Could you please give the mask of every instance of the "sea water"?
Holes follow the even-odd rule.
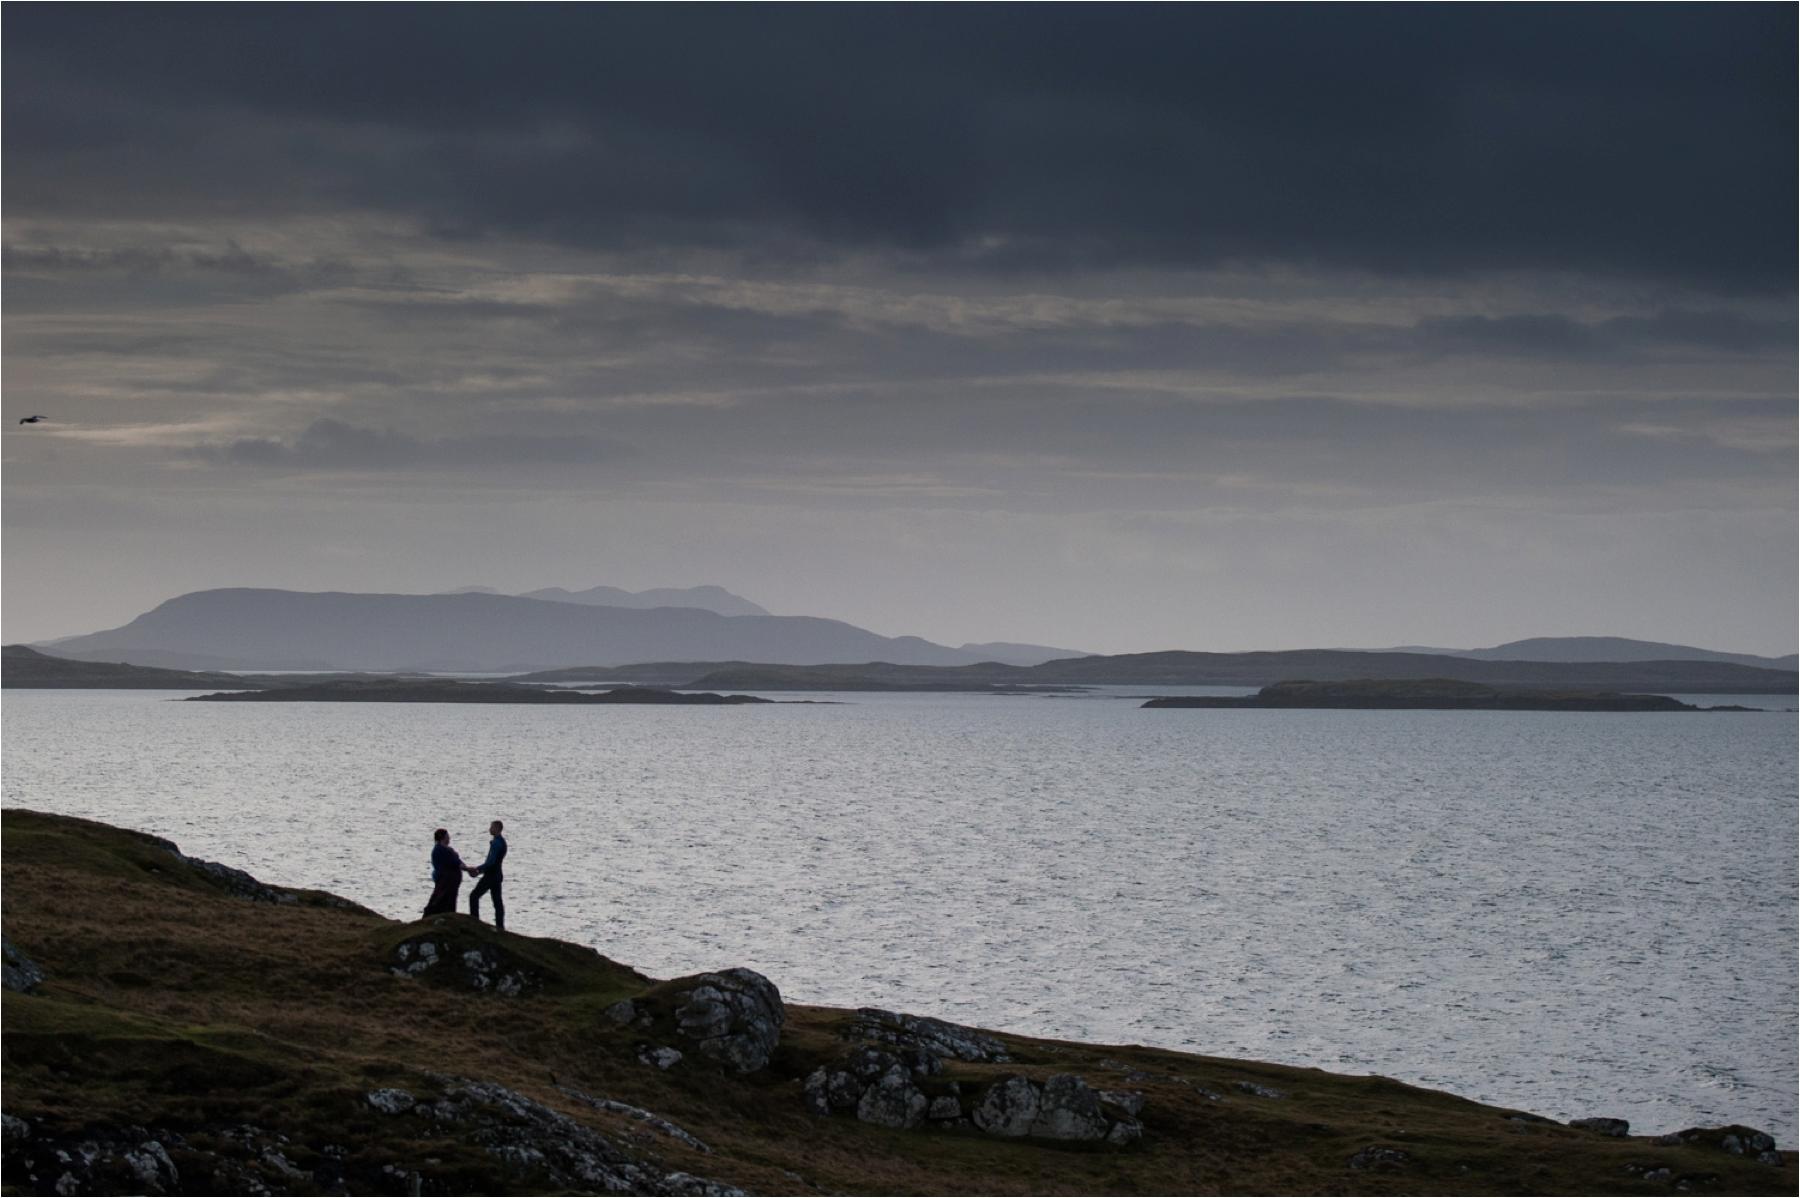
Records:
[[[4,697],[4,803],[138,827],[278,884],[329,889],[397,918],[414,918],[427,897],[431,829],[446,826],[466,858],[479,860],[490,819],[506,820],[509,928],[581,942],[660,977],[742,964],[768,975],[791,1002],[888,1007],[1038,1036],[1159,1046],[1393,1077],[1555,1117],[1619,1116],[1644,1133],[1735,1121],[1765,1128],[1790,1147],[1796,1132],[1796,724],[1793,714],[1140,710],[1132,688],[1074,697],[918,694],[777,696],[835,702],[713,708],[180,702],[171,692],[7,691]]]

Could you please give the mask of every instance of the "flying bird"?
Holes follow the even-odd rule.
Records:
[[[21,418],[18,422],[20,424],[35,424],[46,420],[47,418],[41,415],[33,415],[25,418]]]

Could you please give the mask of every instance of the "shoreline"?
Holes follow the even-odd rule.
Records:
[[[400,924],[331,895],[269,886],[233,868],[188,858],[169,842],[92,822],[6,810],[7,939],[44,972],[33,993],[7,995],[8,1115],[27,1120],[27,1145],[60,1143],[58,1105],[79,1096],[90,1128],[125,1101],[143,1128],[175,1119],[183,1107],[117,1081],[113,1064],[86,1080],[87,1027],[100,1018],[118,1044],[149,1036],[156,1058],[224,1051],[216,1068],[273,1071],[267,1084],[308,1087],[286,1056],[293,1020],[342,1019],[341,1043],[308,1050],[335,1080],[306,1105],[276,1104],[299,1118],[283,1158],[297,1162],[307,1140],[352,1138],[343,1120],[379,1101],[403,1108],[387,1122],[410,1137],[430,1129],[405,1113],[430,1100],[482,1125],[501,1086],[548,1126],[592,1113],[568,1095],[618,1089],[611,1103],[664,1116],[714,1149],[631,1166],[702,1165],[718,1184],[772,1193],[885,1186],[942,1193],[989,1187],[1035,1162],[1086,1177],[1085,1192],[1112,1192],[1106,1177],[1137,1177],[1126,1189],[1268,1192],[1270,1187],[1395,1192],[1611,1191],[1667,1167],[1671,1177],[1713,1175],[1724,1192],[1791,1192],[1795,1154],[1758,1148],[1760,1132],[1738,1125],[1635,1138],[1602,1116],[1569,1124],[1376,1077],[1155,1049],[1038,1039],[881,1011],[782,1004],[769,980],[741,969],[661,982],[569,942],[497,933],[460,915]],[[422,1036],[451,1035],[458,1063],[486,1062],[499,1076],[445,1077],[414,1061],[399,1041],[380,1053],[393,1063],[371,1076],[356,1044],[389,1024],[377,1012],[396,1003],[413,1011]],[[259,1011],[261,1034],[276,1037],[238,1066],[238,1034],[225,1025],[196,1039],[165,1020],[176,1009],[204,1025],[228,1011]],[[249,1166],[195,1130],[170,1126],[185,1174]],[[181,948],[181,980],[116,965],[155,942]],[[542,1192],[522,1174],[488,1157],[462,1163],[496,1192]],[[75,918],[104,892],[113,925],[68,939],[48,925]],[[758,1173],[772,1153],[809,1184],[805,1190]],[[540,1049],[579,1027],[543,1086]],[[1187,1173],[1194,1143],[1211,1144],[1211,1182]],[[858,1074],[869,1052],[891,1056],[900,1073]],[[379,1158],[381,1136],[352,1149],[345,1166]],[[832,1166],[816,1156],[823,1140],[857,1160]],[[39,1073],[36,1059],[61,1061],[58,1072]]]

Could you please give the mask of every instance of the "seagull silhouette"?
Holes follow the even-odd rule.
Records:
[[[41,415],[33,415],[28,417],[19,419],[19,424],[33,424],[45,421],[47,418]]]

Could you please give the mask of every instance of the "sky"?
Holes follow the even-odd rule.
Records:
[[[943,641],[1024,640],[1097,652],[1424,644],[1473,647],[1539,635],[1620,635],[1779,655],[1796,649],[1795,8],[1787,5],[1331,6],[7,6],[4,15],[3,621],[8,643],[110,628],[183,591],[227,585],[366,591],[721,584],[770,608]]]

